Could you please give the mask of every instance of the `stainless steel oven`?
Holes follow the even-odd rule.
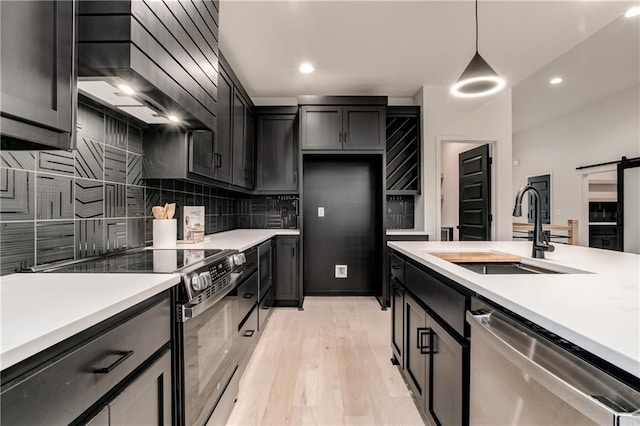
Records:
[[[244,261],[236,256],[230,256],[205,265],[195,270],[183,273],[183,291],[178,287],[177,298],[176,331],[176,345],[175,368],[181,391],[176,393],[178,409],[176,423],[186,425],[211,425],[224,424],[233,407],[238,390],[239,338],[237,328],[238,306],[238,283],[242,273],[236,268]]]
[[[238,291],[242,292],[243,299],[251,292],[254,305],[257,294],[257,283],[255,291],[246,286],[239,286],[246,257],[234,250],[150,250],[138,249],[126,252],[35,268],[35,272],[85,273],[180,273],[182,280],[173,290],[174,311],[173,344],[173,393],[175,404],[173,424],[180,426],[224,424],[231,410],[238,391],[239,374],[238,369],[240,348],[238,332],[239,304]],[[257,269],[257,255],[254,256],[252,268]]]

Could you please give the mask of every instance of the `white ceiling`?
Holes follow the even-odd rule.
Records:
[[[513,90],[513,132],[517,133],[558,117],[613,94],[637,86],[640,82],[640,18],[621,18],[612,22],[604,28],[581,43],[543,67],[518,84]],[[556,76],[563,77],[563,82],[555,87],[549,84],[550,79]]]
[[[301,95],[387,95],[391,97],[413,97],[422,85],[450,86],[456,80],[474,53],[474,3],[467,0],[433,1],[307,1],[303,0],[271,1],[222,0],[220,8],[220,48],[247,90],[252,97],[289,97]],[[635,1],[481,1],[479,5],[479,51],[495,70],[505,78],[509,87],[514,85],[622,15]],[[303,75],[296,70],[303,61],[312,62],[317,69],[313,74]]]

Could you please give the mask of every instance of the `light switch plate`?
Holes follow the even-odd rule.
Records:
[[[325,211],[324,207],[318,207],[318,217],[324,217],[325,215]]]
[[[335,265],[335,278],[347,278],[347,269],[348,269],[347,265]]]

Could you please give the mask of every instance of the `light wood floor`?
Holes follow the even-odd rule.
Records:
[[[390,363],[390,310],[383,312],[374,297],[306,297],[303,312],[293,309],[275,309],[241,380],[238,399],[227,425],[423,425],[423,421],[397,368]]]

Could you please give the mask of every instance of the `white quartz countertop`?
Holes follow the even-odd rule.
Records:
[[[296,229],[238,229],[209,235],[205,236],[205,241],[201,243],[191,244],[178,244],[178,248],[191,249],[199,250],[200,249],[232,249],[240,251],[244,251],[252,247],[277,236],[295,236],[300,235],[300,231]]]
[[[531,258],[532,242],[412,242],[388,242],[388,246],[416,261],[457,282],[474,292],[520,315],[628,372],[640,378],[640,255],[559,244],[555,244],[555,252],[545,254],[545,260]],[[554,270],[575,273],[528,275],[481,275],[429,254],[429,252],[448,251],[483,251],[487,250],[516,255],[522,257],[522,262]]]
[[[431,235],[431,233],[426,231],[411,229],[387,229],[386,232],[387,235],[417,235],[415,236],[421,235],[419,236],[426,235]]]
[[[0,369],[5,369],[84,330],[149,298],[171,287],[179,282],[180,278],[178,274],[106,274],[27,273],[10,275],[0,278],[0,332]]]

